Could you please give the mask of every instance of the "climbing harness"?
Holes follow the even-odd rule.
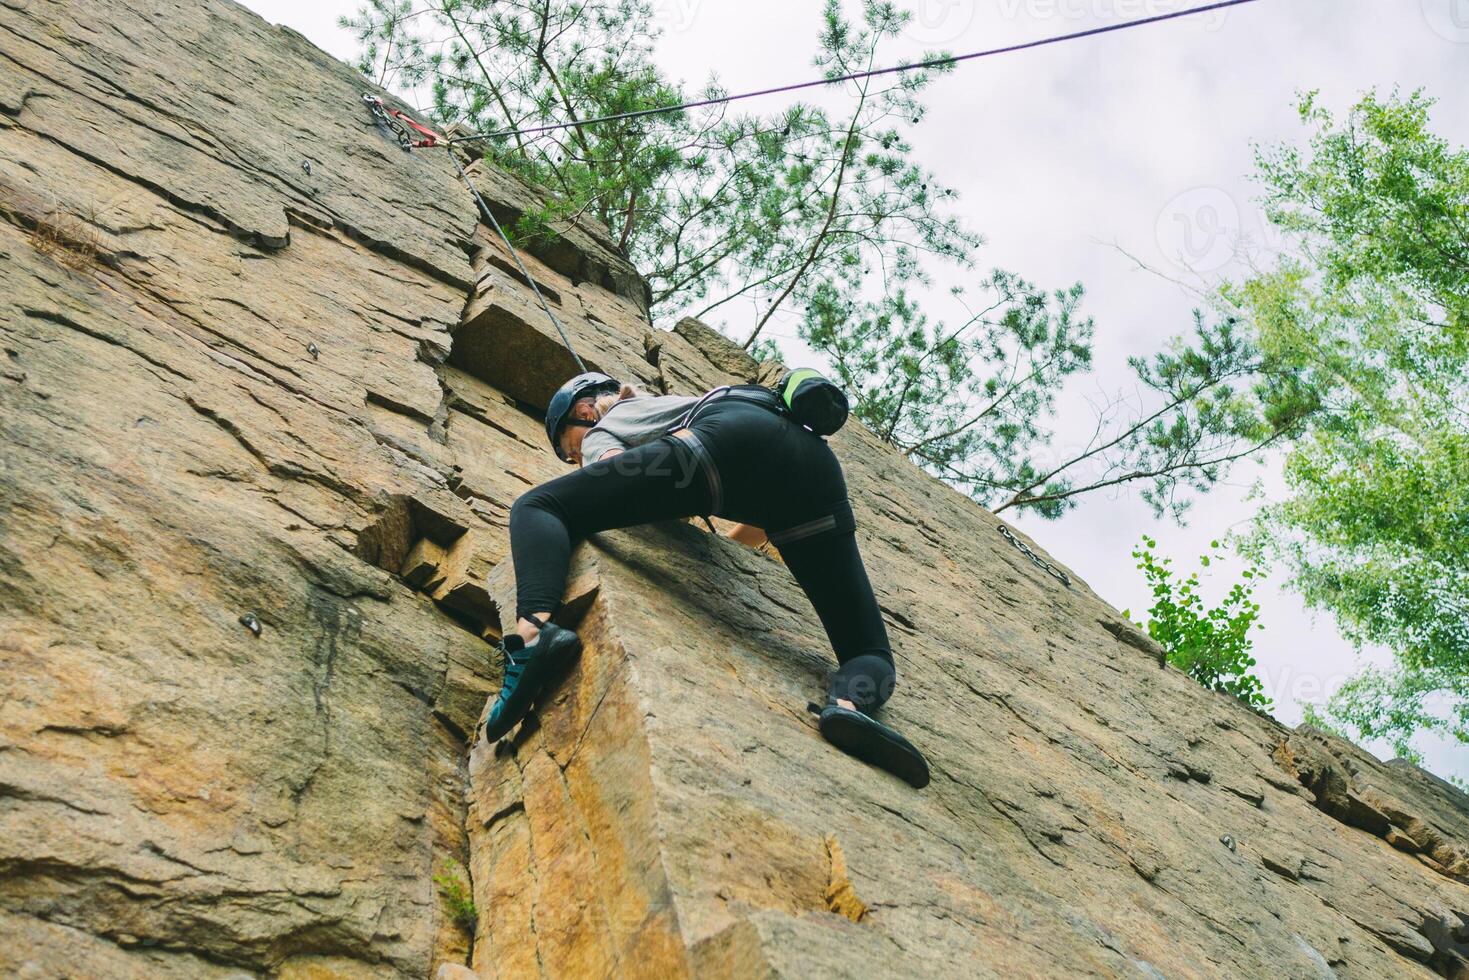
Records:
[[[731,397],[754,402],[778,414],[784,414],[784,409],[775,393],[766,386],[755,384],[719,386],[707,392],[676,422],[669,427],[670,432],[690,427],[698,413],[707,405],[722,398]]]
[[[705,393],[670,429],[688,428],[700,411],[711,402],[728,397],[751,401],[778,414],[783,415],[821,436],[830,435],[842,427],[848,415],[848,401],[844,391],[812,369],[804,368],[786,371],[773,386],[750,384],[720,386]]]
[[[1053,564],[1037,555],[1028,545],[1013,534],[1007,526],[1000,524],[998,528],[999,533],[1009,541],[1037,566],[1060,581],[1068,590],[1072,584],[1068,575],[1054,566]]]

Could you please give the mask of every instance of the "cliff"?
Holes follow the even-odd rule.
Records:
[[[901,683],[887,717],[929,753],[935,781],[920,793],[829,748],[804,710],[831,665],[819,624],[780,563],[686,523],[607,533],[580,548],[564,616],[586,639],[585,655],[543,712],[498,748],[475,739],[477,718],[499,682],[494,649],[512,593],[505,520],[517,494],[564,469],[546,449],[537,412],[573,365],[505,254],[482,230],[443,150],[402,152],[363,109],[364,79],[306,42],[223,0],[3,0],[0,4],[0,554],[0,971],[16,977],[367,977],[984,975],[1463,977],[1469,974],[1469,801],[1411,765],[1385,764],[1323,734],[1286,728],[1161,666],[1156,648],[1073,574],[1067,586],[1028,561],[983,508],[916,469],[855,423],[832,440],[847,470],[864,551],[897,651]],[[689,393],[762,370],[700,323],[650,330],[643,282],[594,229],[570,228],[530,266],[588,364],[659,391]],[[473,174],[503,216],[529,207],[535,192],[480,164]]]

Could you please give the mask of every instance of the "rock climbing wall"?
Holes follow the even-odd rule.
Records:
[[[26,977],[365,977],[994,975],[1463,977],[1469,969],[1469,800],[1432,777],[1304,729],[1293,732],[1160,666],[1157,650],[1079,580],[1048,576],[997,532],[1001,522],[850,425],[832,441],[847,470],[866,559],[896,647],[901,683],[887,717],[929,752],[935,781],[922,793],[829,749],[804,709],[830,666],[821,629],[780,563],[685,522],[604,534],[579,549],[561,620],[585,636],[585,655],[542,710],[499,746],[476,739],[476,722],[499,677],[493,651],[514,592],[504,524],[517,494],[565,469],[546,449],[536,412],[574,366],[509,256],[486,235],[441,149],[405,153],[370,120],[356,72],[225,0],[3,0],[0,9],[0,654],[0,973]],[[571,227],[526,261],[587,363],[657,391],[688,392],[770,373],[697,321],[650,330],[642,280],[593,228]],[[480,163],[471,171],[501,219],[534,206],[535,191]]]

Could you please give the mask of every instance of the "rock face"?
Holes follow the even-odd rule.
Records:
[[[485,235],[442,150],[403,153],[362,108],[363,79],[303,41],[222,0],[5,0],[0,6],[0,556],[0,973],[23,977],[352,977],[1030,975],[1469,976],[1469,801],[1416,768],[1379,762],[1325,735],[1287,729],[1160,666],[1156,649],[1073,575],[1068,587],[1027,561],[984,509],[915,469],[855,423],[832,440],[847,469],[866,559],[896,646],[901,684],[887,717],[929,752],[935,782],[921,793],[830,750],[803,709],[831,665],[819,625],[780,562],[684,523],[607,533],[580,548],[562,619],[585,636],[585,655],[543,709],[499,747],[475,739],[476,720],[499,679],[492,648],[513,595],[505,523],[516,495],[563,470],[544,445],[536,410],[573,365],[508,256]],[[529,266],[587,363],[656,391],[687,392],[770,373],[698,323],[651,331],[644,284],[595,229],[569,228]],[[502,217],[526,208],[536,193],[482,162],[474,172]]]

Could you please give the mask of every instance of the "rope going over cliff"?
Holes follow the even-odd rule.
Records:
[[[382,99],[366,92],[362,97],[378,122],[393,132],[404,150],[442,146],[450,150],[448,155],[460,177],[472,194],[482,215],[508,249],[521,274],[529,284],[547,317],[559,333],[567,349],[583,374],[589,370],[576,352],[567,332],[551,309],[515,247],[469,177],[444,136],[418,123],[402,111],[385,104]],[[422,138],[415,139],[409,128]]]
[[[769,95],[787,93],[851,81],[919,70],[1034,49],[1197,15],[1252,3],[1259,0],[1222,0],[1211,4],[1079,31],[955,56],[946,56],[913,63],[875,69],[730,95],[608,115],[571,122],[556,123],[533,127],[464,135],[447,140],[450,145],[468,141],[543,134],[566,129],[719,105]]]
[[[378,123],[393,132],[403,150],[444,146],[459,176],[471,192],[483,217],[501,239],[582,373],[588,369],[575,350],[566,331],[552,311],[516,249],[453,152],[454,144],[516,136],[532,136],[561,130],[731,103],[736,101],[953,64],[1029,50],[1208,13],[1253,3],[1259,0],[1219,0],[1214,3],[1020,43],[973,52],[740,93],[562,123],[457,136],[449,138],[413,120],[407,113],[385,104],[381,98],[366,92],[362,97]]]

